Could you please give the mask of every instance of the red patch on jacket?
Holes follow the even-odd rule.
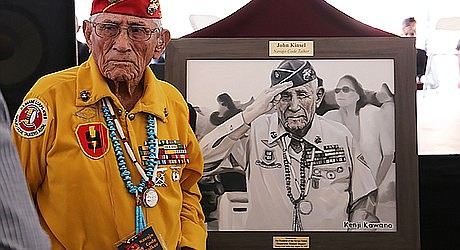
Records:
[[[100,123],[89,123],[83,124],[78,125],[76,132],[75,132],[81,149],[87,156],[93,159],[98,159],[105,155],[108,151],[110,143],[109,142],[108,129],[104,124]]]

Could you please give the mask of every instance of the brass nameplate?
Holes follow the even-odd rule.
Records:
[[[314,52],[313,47],[313,41],[269,41],[269,56],[280,56],[287,57],[291,56],[295,57],[304,56],[313,56]]]
[[[309,237],[299,237],[291,236],[287,237],[279,236],[273,236],[273,248],[279,248],[277,249],[284,248],[294,248],[305,249],[309,249]]]

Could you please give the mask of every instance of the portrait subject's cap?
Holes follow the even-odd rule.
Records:
[[[286,82],[293,81],[293,87],[299,86],[314,80],[318,78],[312,65],[308,61],[296,60],[285,60],[280,63],[278,67],[272,71],[271,76],[271,86]]]
[[[140,17],[145,18],[154,18],[161,19],[162,17],[159,0],[93,0],[91,12],[91,15],[99,13],[111,13],[128,15]]]

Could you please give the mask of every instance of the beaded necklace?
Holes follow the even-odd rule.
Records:
[[[315,146],[312,147],[308,177],[307,178],[305,169],[307,168],[308,143],[302,139],[303,146],[303,150],[300,162],[300,184],[295,175],[292,164],[291,159],[288,153],[288,147],[284,137],[282,141],[283,143],[282,147],[283,155],[283,162],[285,174],[285,184],[287,192],[287,195],[294,207],[293,210],[293,220],[292,227],[293,231],[303,231],[303,227],[301,218],[301,214],[309,214],[311,210],[307,212],[302,212],[301,207],[302,203],[308,204],[312,210],[312,205],[310,201],[304,201],[309,192],[311,180],[315,154]],[[291,173],[294,178],[294,180],[296,187],[299,192],[299,196],[296,200],[292,194],[291,181]]]
[[[116,117],[110,101],[105,98],[102,101],[102,109],[109,131],[109,136],[112,142],[117,160],[118,168],[121,177],[124,182],[128,192],[135,195],[136,201],[135,221],[136,223],[136,234],[142,231],[146,226],[145,219],[141,208],[142,203],[141,194],[143,194],[144,207],[154,207],[158,201],[158,195],[153,187],[154,185],[158,164],[158,140],[156,134],[156,120],[154,116],[150,115],[148,117],[146,129],[147,131],[147,144],[149,152],[146,168],[145,166],[145,171],[137,160],[117,118]],[[119,135],[129,157],[142,177],[138,186],[133,183],[130,171],[127,169],[124,154],[117,133]]]

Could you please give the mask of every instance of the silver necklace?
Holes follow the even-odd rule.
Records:
[[[313,146],[311,151],[310,164],[308,173],[308,177],[306,176],[307,160],[307,156],[308,152],[307,148],[308,144],[305,140],[302,140],[303,149],[302,150],[302,154],[300,162],[300,183],[296,176],[295,172],[292,165],[292,161],[290,156],[288,152],[288,147],[286,143],[286,137],[284,137],[282,141],[283,161],[284,168],[285,174],[285,186],[287,191],[287,195],[293,205],[293,216],[292,231],[303,231],[303,227],[301,218],[301,214],[306,215],[310,214],[313,209],[312,202],[305,200],[308,195],[310,188],[313,167],[314,163],[315,153],[316,148]],[[291,174],[294,179],[294,181],[296,188],[299,193],[299,197],[295,199],[292,193],[291,182]]]

